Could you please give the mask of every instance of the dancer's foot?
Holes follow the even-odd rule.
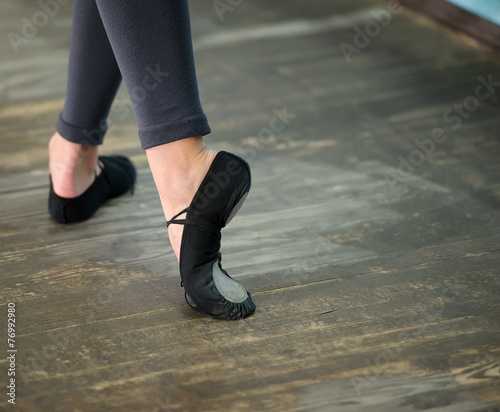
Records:
[[[249,316],[256,310],[250,295],[239,281],[230,277],[222,267],[220,250],[221,230],[232,218],[244,202],[251,185],[250,166],[242,159],[229,153],[207,150],[200,135],[159,146],[146,150],[150,165],[160,197],[169,232],[169,237],[176,256],[180,263],[180,274],[186,293],[199,310],[214,318],[235,320]]]
[[[51,218],[58,223],[72,223],[85,221],[91,217],[103,203],[110,199],[121,195],[134,188],[136,176],[135,168],[128,158],[121,156],[104,156],[98,157],[96,146],[85,146],[67,141],[56,132],[49,143],[49,151],[50,187],[48,207]]]
[[[206,148],[202,136],[195,136],[147,149],[146,152],[150,166],[160,198],[166,221],[170,219],[180,211],[188,207],[201,183],[208,171],[218,151]],[[179,260],[183,226],[179,225],[170,225],[168,229],[169,239],[178,261]],[[184,218],[185,214],[178,217],[180,219]]]

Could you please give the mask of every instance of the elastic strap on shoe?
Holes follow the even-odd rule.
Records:
[[[177,217],[183,214],[188,212],[189,207],[176,214],[173,218],[166,222],[167,229],[171,224],[177,224],[195,226],[195,227],[200,225],[203,226],[211,226],[216,228],[219,230],[221,229],[220,225],[216,222],[210,219],[196,218],[195,219],[191,218],[188,219],[187,216],[183,219],[177,219]]]
[[[186,224],[186,219],[175,219],[179,216],[187,212],[188,210],[188,208],[186,208],[180,212],[173,217],[173,218],[166,222],[167,227],[169,227],[170,224]]]

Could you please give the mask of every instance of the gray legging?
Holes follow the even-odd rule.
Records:
[[[63,137],[71,142],[88,145],[100,145],[107,130],[106,120],[122,77],[130,95],[138,122],[141,145],[144,149],[192,136],[210,134],[210,128],[200,103],[193,56],[188,5],[188,0],[75,0],[68,74],[68,83],[65,104],[57,122],[56,129]]]

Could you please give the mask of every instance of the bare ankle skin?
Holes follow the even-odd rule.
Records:
[[[73,198],[82,194],[93,182],[95,178],[100,172],[100,168],[98,164],[98,153],[97,146],[86,146],[70,142],[63,138],[57,131],[50,140],[49,145],[49,168],[54,191],[58,196],[66,198]]]
[[[205,145],[201,136],[195,136],[147,149],[146,153],[159,195],[166,221],[185,208],[188,207],[212,163],[217,151],[208,149]],[[170,241],[177,259],[179,259],[180,247],[183,229],[182,225],[170,225],[168,231]],[[185,216],[179,216],[180,220]]]

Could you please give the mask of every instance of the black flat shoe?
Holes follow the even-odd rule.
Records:
[[[122,156],[100,156],[99,159],[104,166],[100,174],[86,191],[79,196],[74,198],[64,198],[59,196],[54,192],[51,179],[50,186],[48,208],[51,218],[58,223],[73,223],[85,221],[91,217],[103,203],[109,199],[120,196],[130,190],[132,191],[135,183],[136,175],[136,170],[130,160]]]
[[[171,224],[184,224],[180,253],[180,274],[186,294],[195,304],[198,309],[210,316],[217,319],[234,320],[247,317],[256,310],[250,295],[240,282],[230,277],[221,265],[221,255],[220,251],[221,229],[229,223],[243,203],[250,189],[251,183],[250,167],[244,160],[235,155],[225,152],[218,152],[208,172],[195,195],[189,207],[180,212],[167,222],[167,227]],[[185,212],[185,219],[176,219]]]

